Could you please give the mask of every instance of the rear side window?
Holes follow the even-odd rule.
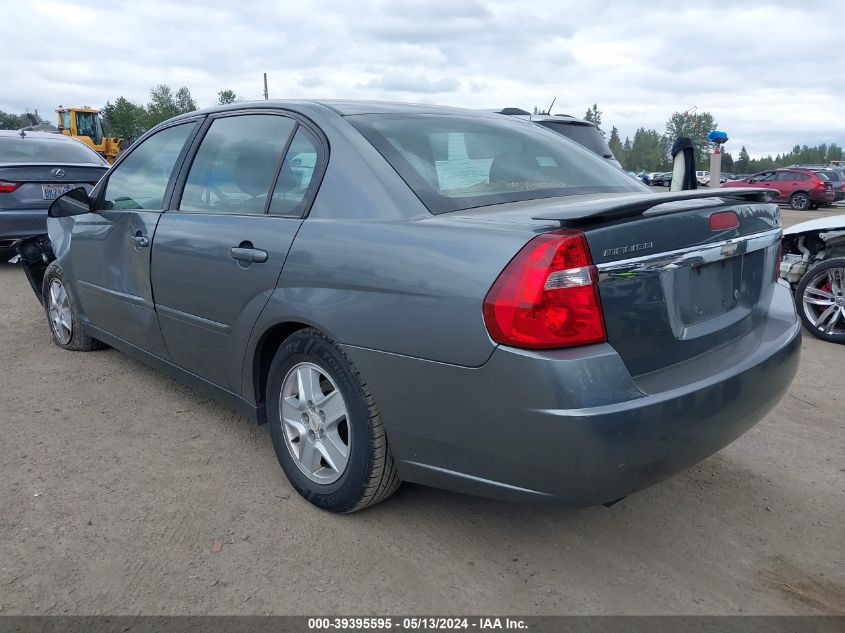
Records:
[[[269,115],[240,115],[216,119],[211,125],[201,143],[189,171],[179,209],[185,211],[242,214],[263,214],[286,146],[296,121],[285,116]]]
[[[13,136],[0,136],[0,162],[21,164],[42,163],[83,164],[92,164],[101,165],[105,164],[101,157],[82,143],[64,136],[59,136],[55,138],[46,138],[28,135],[22,138],[18,135]]]
[[[346,117],[375,147],[399,174],[431,212],[440,213],[498,203],[591,193],[620,192],[643,192],[645,188],[586,149],[561,139],[559,135],[528,122],[510,120],[506,117],[478,117],[463,115],[396,114],[392,115],[358,115]]]
[[[162,209],[164,196],[175,164],[189,136],[195,127],[197,122],[190,122],[166,128],[154,134],[132,149],[131,153],[118,165],[110,175],[103,196],[103,209],[137,209],[158,210]]]
[[[801,174],[794,172],[786,171],[778,172],[775,179],[778,181],[792,181],[801,179]]]
[[[270,213],[280,215],[301,216],[305,209],[309,192],[312,188],[315,170],[318,166],[320,158],[319,145],[314,136],[303,127],[299,125],[285,157],[274,188],[269,209]]]

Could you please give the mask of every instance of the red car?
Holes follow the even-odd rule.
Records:
[[[764,171],[744,179],[725,182],[721,187],[758,187],[777,190],[780,194],[774,198],[775,201],[786,202],[794,209],[799,210],[816,209],[822,204],[829,203],[834,200],[835,192],[832,184],[827,177],[808,169],[791,168]]]

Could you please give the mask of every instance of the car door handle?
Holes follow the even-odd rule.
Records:
[[[233,259],[246,262],[265,263],[268,259],[268,255],[267,251],[261,249],[241,247],[232,247],[230,250],[230,255]]]
[[[149,247],[149,238],[145,236],[138,231],[135,235],[130,238],[134,243],[138,247]]]

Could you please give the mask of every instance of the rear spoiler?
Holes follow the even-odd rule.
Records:
[[[726,201],[757,202],[768,202],[779,193],[775,190],[758,188],[722,188],[713,190],[702,189],[665,193],[647,193],[621,196],[610,198],[595,199],[561,205],[555,209],[548,210],[531,217],[538,220],[571,221],[576,222],[597,219],[615,219],[645,214],[656,207],[664,204],[694,200],[719,199]],[[676,205],[675,209],[666,209],[666,212],[687,210],[689,205]],[[652,213],[656,214],[660,211],[655,209]]]

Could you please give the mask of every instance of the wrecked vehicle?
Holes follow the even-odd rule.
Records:
[[[780,267],[780,276],[790,284],[794,291],[797,311],[806,328],[815,336],[826,341],[845,344],[845,214],[805,222],[795,225],[784,231],[782,261]]]
[[[89,196],[79,188],[54,201],[48,222],[49,236],[29,240],[19,249],[58,346],[87,352],[108,344],[225,403],[255,422],[268,424],[278,462],[294,489],[317,507],[336,512],[354,512],[389,497],[401,480],[504,499],[547,500],[573,506],[609,503],[680,472],[731,443],[760,420],[784,396],[798,368],[801,330],[788,285],[777,279],[780,217],[769,191],[755,188],[656,194],[588,150],[549,130],[495,114],[437,106],[353,101],[265,101],[224,106],[175,117],[150,131],[119,158]]]

